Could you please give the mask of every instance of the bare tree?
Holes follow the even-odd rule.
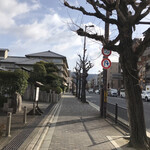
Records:
[[[87,82],[86,77],[87,79],[89,68],[90,70],[93,66],[93,65],[89,60],[88,62],[88,57],[86,55],[86,50],[84,47],[83,52],[83,57],[82,57],[79,55],[82,68],[82,76],[81,74],[82,78],[82,82],[81,95],[81,100],[84,104],[86,101],[86,86]]]
[[[129,119],[130,133],[130,144],[134,147],[139,147],[143,149],[149,149],[149,143],[148,139],[146,135],[146,130],[143,109],[143,105],[141,97],[141,89],[139,85],[139,80],[137,64],[139,58],[144,52],[147,47],[150,46],[150,27],[144,34],[144,38],[135,46],[133,46],[133,32],[135,29],[135,25],[140,23],[140,21],[148,15],[150,11],[150,0],[141,0],[143,1],[135,0],[85,0],[87,4],[91,5],[93,9],[91,12],[87,11],[85,7],[81,6],[77,7],[75,6],[71,6],[68,2],[64,0],[64,5],[69,8],[80,11],[85,15],[96,17],[106,23],[108,23],[116,26],[118,31],[118,35],[114,39],[109,41],[105,40],[104,36],[96,34],[91,34],[85,31],[81,28],[77,29],[77,34],[81,36],[85,36],[102,42],[104,48],[120,53],[120,61],[123,72],[124,84],[125,85],[128,108]],[[105,12],[116,13],[116,16],[107,17]]]
[[[78,64],[78,99],[82,98],[81,97],[81,89],[82,85],[81,84],[82,80],[81,76],[81,72],[82,66],[81,68],[81,64],[82,63]]]
[[[81,95],[80,97],[81,93],[81,64],[77,62],[76,61],[75,73],[75,77],[74,77],[76,81],[76,98],[77,96],[80,100]]]
[[[75,69],[75,74],[74,78],[76,82],[76,97],[78,97],[79,83],[78,85],[79,81],[79,72],[77,67],[77,63]]]

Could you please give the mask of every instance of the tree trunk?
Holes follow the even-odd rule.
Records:
[[[78,97],[78,74],[76,77],[76,97]]]
[[[78,99],[82,98],[81,97],[81,72],[79,75],[79,88]]]
[[[83,71],[82,78],[82,86],[81,97],[81,101],[84,103],[86,103],[86,73],[87,72]]]
[[[130,136],[130,142],[131,146],[136,147],[141,147],[143,150],[148,148],[148,140],[146,135],[146,131],[144,115],[143,108],[143,104],[141,96],[141,90],[139,85],[139,81],[137,65],[138,59],[133,53],[132,49],[129,48],[132,46],[128,47],[124,45],[123,49],[124,48],[125,48],[122,54],[120,54],[120,60],[123,71],[124,83],[126,91],[126,96],[128,111],[129,120]]]

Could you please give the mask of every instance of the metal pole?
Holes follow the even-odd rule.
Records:
[[[104,117],[106,118],[107,103],[107,69],[103,69],[103,82],[104,94],[103,99],[104,97],[103,102],[104,100],[103,111]],[[109,23],[105,23],[105,37],[106,41],[109,41]],[[109,18],[110,14],[107,10],[106,13],[106,17]],[[105,55],[104,58],[107,58]]]
[[[35,106],[35,102],[33,102],[33,115],[35,115],[35,108],[36,110]]]
[[[116,104],[115,107],[115,123],[117,123],[118,119],[118,104]]]
[[[24,106],[24,110],[23,123],[26,124],[27,122],[27,108],[28,107]]]
[[[9,112],[7,114],[7,126],[6,133],[8,137],[11,137],[10,132],[11,128],[11,124],[12,114],[13,113]]]
[[[82,83],[81,96],[81,101],[83,101],[84,103],[85,99],[85,91],[84,90],[86,89],[83,88],[85,80],[85,76],[84,78],[85,74],[85,60],[86,46],[86,34],[84,37],[84,41],[83,54],[83,58],[82,62],[83,60],[82,65]],[[86,28],[89,27],[85,25],[85,34],[86,32]]]
[[[103,86],[101,86],[100,95],[100,116],[103,117],[103,113],[104,101],[104,91]]]
[[[86,46],[86,34],[84,37],[84,45],[83,49],[85,52]],[[85,24],[85,33],[86,31],[87,26]],[[84,55],[84,54],[83,53],[83,55]],[[84,56],[83,57],[84,59]]]

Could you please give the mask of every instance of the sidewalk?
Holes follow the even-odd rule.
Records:
[[[53,115],[50,114],[44,122],[42,126],[38,126],[37,135],[32,135],[23,143],[19,149],[20,150],[26,149],[27,150],[83,150],[114,150],[118,149],[119,150],[133,150],[127,147],[128,140],[124,139],[124,134],[125,132],[112,123],[107,120],[108,119],[103,119],[99,117],[99,112],[93,107],[86,103],[82,103],[73,96],[67,93],[67,94],[63,95],[62,100],[56,105],[56,109],[53,111]]]
[[[7,114],[1,112],[0,119],[0,124],[3,124],[5,126],[5,131],[4,129],[2,137],[0,137],[0,150],[4,148],[4,150],[5,149],[16,150],[19,145],[21,145],[23,141],[26,138],[24,134],[22,139],[22,137],[19,136],[24,132],[26,133],[26,137],[32,130],[34,130],[35,125],[37,125],[40,123],[36,121],[38,121],[42,120],[44,116],[44,114],[41,116],[28,115],[27,118],[27,124],[23,124],[23,108],[22,111],[18,113],[12,115],[11,130],[10,135],[11,133],[11,137],[8,137],[4,134],[6,134],[6,130]],[[22,107],[26,106],[27,108],[27,112],[29,112],[33,107],[33,102],[31,101],[23,101]],[[44,113],[50,105],[49,103],[39,102],[39,106]],[[20,139],[16,142],[15,142],[16,140],[14,139]],[[5,148],[3,147],[7,147]]]

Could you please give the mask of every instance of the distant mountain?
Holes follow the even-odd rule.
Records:
[[[88,74],[87,81],[91,81],[89,80],[93,79],[97,78],[98,74]],[[71,78],[75,73],[76,72],[71,72]]]
[[[98,74],[88,74],[87,81],[89,81],[89,80],[97,78]]]

